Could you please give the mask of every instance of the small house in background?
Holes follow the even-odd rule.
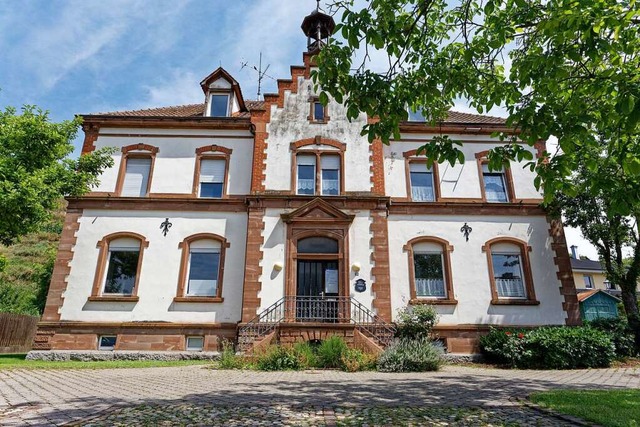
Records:
[[[584,290],[605,290],[610,291],[615,289],[613,285],[607,280],[605,272],[601,262],[588,259],[582,259],[578,256],[577,247],[576,245],[571,245],[571,266],[577,291]]]
[[[581,317],[583,321],[589,321],[601,318],[614,318],[618,317],[618,310],[617,305],[621,300],[600,289],[596,289],[577,293],[578,297]]]

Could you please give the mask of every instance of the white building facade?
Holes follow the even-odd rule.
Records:
[[[435,331],[451,353],[477,353],[477,338],[492,325],[525,326],[579,324],[578,304],[561,223],[546,216],[529,170],[516,163],[502,171],[489,171],[484,161],[487,151],[501,143],[490,135],[497,131],[510,132],[502,119],[453,112],[437,129],[420,122],[407,122],[401,125],[401,139],[384,146],[379,140],[370,145],[360,132],[368,117],[348,122],[343,106],[331,100],[326,107],[319,104],[310,79],[313,57],[306,53],[303,66],[291,66],[291,79],[278,81],[278,93],[265,95],[264,101],[244,101],[238,83],[222,68],[200,82],[206,99],[203,104],[84,116],[84,154],[103,147],[116,147],[115,166],[103,173],[99,187],[84,197],[69,200],[68,212],[45,311],[40,324],[34,350],[217,350],[221,339],[236,339],[243,327],[266,321],[265,313],[276,313],[278,326],[250,339],[317,339],[336,333],[349,337],[359,322],[373,319],[381,325],[393,321],[398,310],[414,304],[434,304],[441,317]],[[463,142],[465,161],[461,165],[436,164],[430,169],[416,150],[440,133]],[[541,155],[542,145],[531,149],[534,155]]]

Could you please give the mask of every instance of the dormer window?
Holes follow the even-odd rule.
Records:
[[[229,107],[230,103],[229,101],[230,95],[227,93],[211,93],[209,103],[209,117],[229,117]]]
[[[421,110],[416,111],[412,111],[411,108],[407,108],[408,114],[408,121],[413,122],[426,122],[426,120]]]

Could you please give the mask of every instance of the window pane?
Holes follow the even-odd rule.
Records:
[[[109,257],[107,275],[103,294],[115,294],[132,295],[137,273],[139,257],[139,249],[132,250],[112,249],[109,252]]]
[[[305,195],[306,194],[311,195],[315,194],[315,165],[306,165],[298,164],[298,189],[297,193]]]
[[[324,121],[324,106],[319,102],[315,102],[314,105],[314,120],[317,121]]]
[[[187,347],[186,345],[188,351],[200,351],[203,349],[204,339],[203,337],[187,337]]]
[[[200,198],[221,198],[223,194],[223,183],[200,183]]]
[[[521,266],[520,255],[516,254],[492,254],[492,260],[497,291],[499,297],[525,298],[524,282],[522,276],[522,270]]]
[[[424,122],[426,121],[421,111],[412,112],[410,108],[408,111],[408,121]]]
[[[322,169],[322,195],[338,195],[340,190],[339,177],[339,170]]]
[[[114,349],[116,342],[116,336],[100,336],[99,341],[99,349],[102,350],[110,350]]]
[[[506,202],[508,201],[503,173],[484,173],[483,175],[485,187],[486,198],[488,202]]]
[[[189,277],[187,294],[195,296],[217,296],[217,283],[219,267],[219,260],[220,254],[216,252],[191,252],[190,256]]]
[[[211,96],[211,117],[226,117],[228,109],[228,95],[224,94],[225,95],[215,95],[215,94]]]
[[[338,243],[336,240],[324,237],[309,237],[298,241],[297,250],[298,253],[338,253]]]
[[[592,276],[588,275],[583,275],[585,287],[588,288],[593,288],[593,280]]]
[[[127,197],[141,197],[146,196],[151,162],[151,158],[130,158],[126,160],[126,168],[124,180],[122,188],[121,195]]]
[[[435,196],[433,186],[433,174],[430,172],[411,172],[410,174],[412,197],[412,201],[435,201]]]
[[[414,260],[416,296],[421,297],[446,297],[444,279],[442,253],[414,253]]]

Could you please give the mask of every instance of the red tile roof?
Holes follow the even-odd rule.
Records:
[[[163,107],[137,110],[120,111],[90,114],[88,116],[96,115],[101,116],[124,117],[173,117],[177,118],[194,117],[202,116],[204,114],[205,104],[191,104],[185,105]],[[503,118],[451,111],[449,111],[448,117],[444,122],[448,124],[476,124],[480,125],[485,124],[505,124],[506,120]],[[245,101],[245,105],[249,111],[264,108],[264,101]],[[250,112],[238,112],[233,117],[250,117]]]

